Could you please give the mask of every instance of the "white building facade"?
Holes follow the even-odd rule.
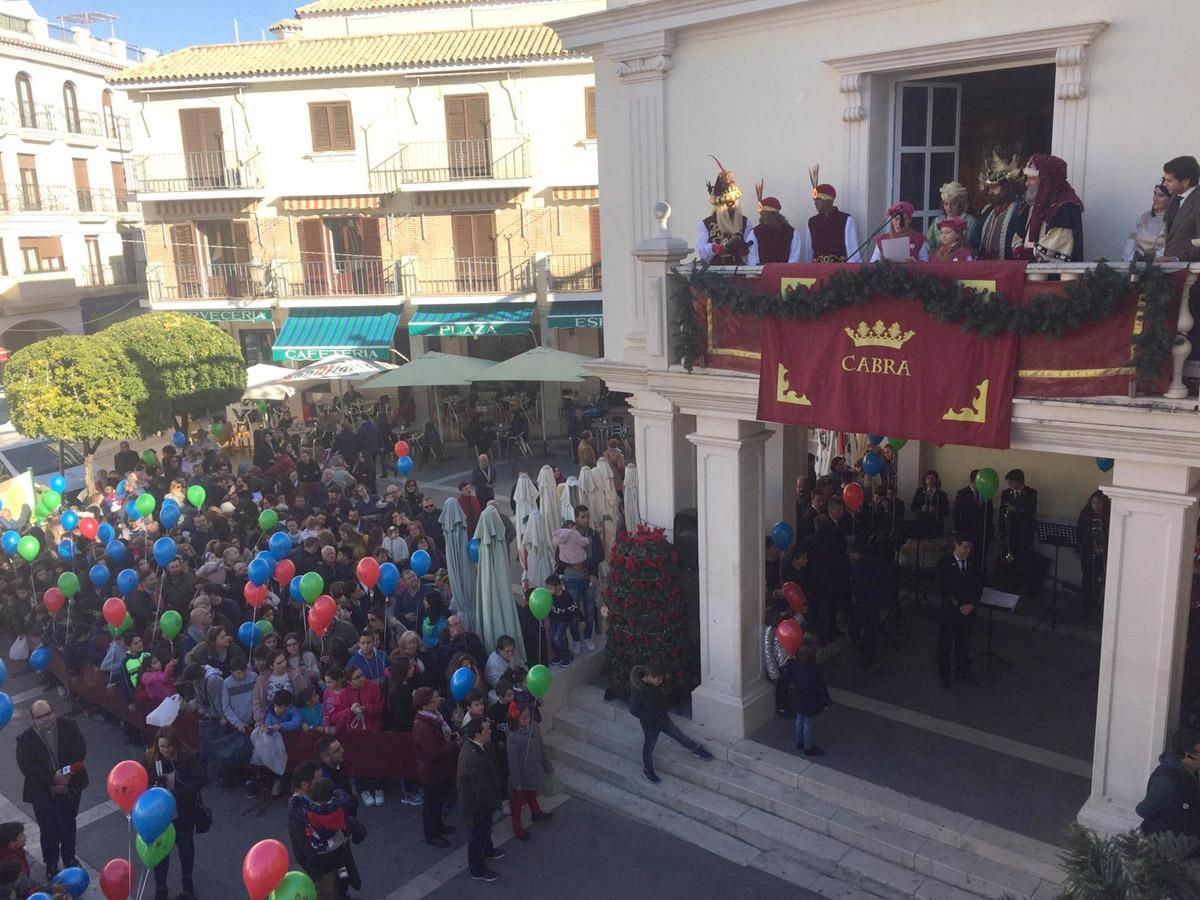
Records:
[[[710,210],[703,184],[716,174],[711,153],[739,175],[744,193],[760,177],[797,226],[812,214],[807,168],[814,163],[867,236],[897,197],[913,200],[919,217],[935,214],[939,184],[956,179],[974,190],[981,160],[995,148],[1006,155],[1048,151],[1068,161],[1070,180],[1084,202],[1085,259],[1117,258],[1167,159],[1200,150],[1200,122],[1181,112],[1179,94],[1166,86],[1192,84],[1200,73],[1187,32],[1169,23],[1187,20],[1191,5],[1175,0],[1144,8],[1108,0],[1046,4],[1023,0],[988,9],[944,0],[748,0],[661,0],[627,4],[554,24],[566,47],[590,53],[596,67],[605,290],[606,357],[593,368],[614,389],[633,393],[642,516],[670,530],[680,509],[696,507],[698,521],[702,681],[692,698],[694,720],[736,738],[751,735],[773,715],[772,696],[758,660],[763,603],[763,539],[772,521],[791,518],[791,484],[809,445],[804,430],[757,422],[758,377],[713,369],[684,372],[671,349],[675,320],[668,296],[668,270],[690,252],[682,240]],[[1079,820],[1108,831],[1132,827],[1140,821],[1133,810],[1178,715],[1200,480],[1200,424],[1195,399],[1018,399],[1013,406],[1012,451],[1057,454],[1057,468],[1039,473],[1044,483],[1104,456],[1116,458],[1113,474],[1099,479],[1112,507],[1091,795]],[[968,450],[908,445],[910,475],[954,458],[965,472]],[[669,232],[662,229],[660,200],[672,204]]]

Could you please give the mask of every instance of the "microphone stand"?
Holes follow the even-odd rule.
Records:
[[[891,217],[889,216],[867,237],[865,241],[860,244],[850,256],[859,255],[874,239],[878,235],[886,228],[890,228]]]

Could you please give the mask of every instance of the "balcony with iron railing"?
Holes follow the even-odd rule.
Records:
[[[429,295],[494,294],[530,293],[536,289],[532,261],[525,259],[512,262],[491,257],[458,257],[435,259],[421,259],[416,262],[415,293]]]
[[[145,263],[128,265],[123,261],[119,260],[107,264],[97,265],[93,264],[85,266],[77,273],[76,284],[88,290],[102,290],[135,286],[145,284]]]
[[[10,126],[67,136],[77,135],[119,142],[122,147],[129,145],[131,137],[128,119],[109,110],[101,111],[74,110],[50,104],[27,104],[10,101],[0,106],[0,122]]]
[[[0,214],[12,214],[60,213],[70,215],[109,215],[119,212],[130,212],[132,206],[126,198],[118,196],[112,189],[104,188],[82,189],[70,186],[23,183],[0,184]]]
[[[206,265],[170,265],[156,267],[147,274],[148,291],[151,301],[174,300],[244,300],[285,297],[288,286],[286,268],[283,264],[267,265],[256,263],[211,263]]]
[[[259,170],[259,152],[256,147],[243,150],[210,151],[143,155],[134,157],[131,189],[141,194],[234,192],[257,191],[262,185]]]
[[[548,290],[552,292],[597,292],[602,289],[601,262],[592,258],[592,254],[559,254],[550,256],[548,260]]]
[[[504,182],[523,182],[531,177],[529,141],[523,138],[484,138],[467,140],[448,140],[406,143],[370,171],[371,191],[383,193],[420,189],[441,184]]]

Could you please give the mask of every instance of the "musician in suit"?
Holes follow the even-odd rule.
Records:
[[[1163,182],[1172,198],[1165,215],[1165,238],[1161,261],[1200,261],[1200,247],[1192,246],[1192,238],[1200,238],[1200,193],[1196,189],[1200,179],[1200,164],[1194,156],[1179,156],[1165,163]]]
[[[944,522],[949,513],[949,502],[946,493],[941,487],[940,477],[935,469],[930,469],[925,474],[922,485],[915,492],[911,507],[918,523],[928,530],[927,534],[941,535],[944,530]]]
[[[942,598],[937,645],[937,663],[941,687],[951,688],[951,653],[954,658],[953,676],[969,683],[976,683],[969,671],[969,643],[971,631],[977,616],[976,611],[984,586],[983,572],[973,552],[974,544],[969,537],[957,535],[952,553],[944,558],[938,565],[938,583]]]
[[[1036,538],[1037,491],[1025,485],[1025,473],[1020,469],[1012,469],[1004,476],[1008,486],[1001,494],[1001,511],[1002,537],[1006,543],[1008,555],[1012,557],[1013,581],[1022,594],[1031,593],[1038,583],[1036,576],[1039,571],[1033,550]]]
[[[978,469],[970,471],[968,485],[957,492],[955,499],[953,515],[954,534],[970,539],[974,545],[991,544],[994,539],[994,508],[991,500],[984,502],[974,485]]]

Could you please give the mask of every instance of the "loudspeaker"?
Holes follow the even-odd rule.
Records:
[[[699,568],[698,553],[698,511],[694,508],[680,510],[675,516],[673,524],[674,544],[679,557],[680,566],[685,572],[698,572]]]

